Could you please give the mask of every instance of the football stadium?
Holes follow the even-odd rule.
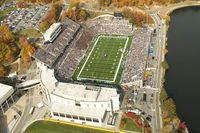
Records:
[[[120,110],[121,100],[123,96],[120,89],[123,84],[130,84],[143,78],[149,44],[151,37],[151,33],[148,29],[138,30],[138,33],[134,32],[134,27],[130,24],[128,20],[110,15],[102,15],[87,21],[82,25],[69,19],[59,23],[53,24],[45,33],[45,43],[39,47],[33,56],[37,61],[38,59],[37,65],[40,69],[39,73],[41,86],[45,90],[49,104],[50,102],[50,113],[51,119],[90,125],[95,126],[114,126],[117,117],[116,113]]]
[[[53,25],[47,33],[47,40],[52,36],[49,41],[46,45],[42,45],[40,49],[39,47],[33,57],[41,62],[50,69],[54,69],[54,74],[56,79],[60,82],[87,84],[87,83],[104,84],[117,85],[125,83],[131,83],[137,80],[143,79],[143,72],[145,68],[145,60],[147,59],[147,55],[148,43],[142,43],[147,42],[151,39],[151,31],[148,30],[148,28],[140,31],[140,34],[136,33],[135,32],[135,36],[133,32],[134,31],[133,26],[128,22],[130,21],[124,19],[115,17],[111,15],[102,15],[90,20],[88,20],[83,26],[69,19],[68,19],[61,23]],[[49,34],[51,31],[54,35]]]
[[[127,51],[130,46],[132,39],[132,38],[128,36],[110,35],[100,35],[95,38],[91,47],[92,47],[89,51],[86,57],[81,62],[76,71],[74,75],[74,78],[80,81],[85,80],[100,82],[112,83],[116,82],[117,77],[120,77],[121,73],[120,69],[122,69],[122,63],[124,58],[126,57]]]

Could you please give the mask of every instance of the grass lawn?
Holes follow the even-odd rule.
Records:
[[[22,29],[19,33],[19,34],[24,35],[30,38],[37,38],[42,37],[42,35],[38,30],[34,29],[30,29],[32,28],[28,29]]]
[[[136,124],[130,119],[126,119],[126,124],[124,130],[134,131],[139,132],[143,131],[142,130],[136,126]]]
[[[56,122],[42,121],[39,121],[35,122],[31,125],[25,130],[25,133],[111,133],[109,132],[98,130],[87,128],[82,128],[77,126],[73,126],[64,124],[54,123]]]
[[[92,48],[89,53],[85,60],[84,59],[75,72],[77,80],[92,80],[99,81],[112,82],[114,83],[119,75],[119,73],[121,68],[121,64],[123,61],[126,54],[126,51],[129,47],[131,43],[132,38],[127,36],[115,36],[107,35],[109,36],[103,35],[101,35],[96,38],[96,40],[92,46]]]

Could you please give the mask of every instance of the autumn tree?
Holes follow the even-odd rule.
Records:
[[[80,0],[70,0],[69,10],[70,9],[71,9],[75,7],[76,8],[78,8],[80,5]]]
[[[85,21],[89,15],[88,15],[87,11],[81,8],[80,5],[79,1],[77,0],[75,1],[73,1],[72,5],[70,2],[70,8],[65,10],[66,11],[63,11],[61,18],[62,22],[66,17],[71,19],[75,21]]]
[[[1,65],[0,66],[0,77],[3,77],[7,75],[7,72],[6,67],[5,67]]]
[[[128,19],[130,23],[132,23],[134,25],[141,27],[145,24],[147,23],[149,24],[153,23],[153,21],[151,17],[146,13],[140,11],[136,11],[129,8],[129,7],[125,7],[127,8],[124,8],[123,13],[126,19]]]
[[[20,43],[23,49],[24,47],[30,56],[35,52],[35,48],[30,44],[25,36],[21,36],[19,39],[19,40]]]
[[[21,50],[20,54],[22,61],[25,66],[28,66],[29,62],[30,64],[32,54],[35,52],[35,48],[30,44],[25,36],[21,36],[19,39],[19,41],[21,45]]]
[[[24,8],[28,6],[27,2],[23,1],[20,1],[16,3],[16,7],[19,8]]]
[[[151,6],[149,5],[155,4],[160,5],[162,4],[167,5],[172,3],[176,3],[181,1],[185,1],[183,0],[98,0],[98,4],[100,7],[109,6],[112,4],[114,4],[115,7],[120,7],[131,6],[135,6],[144,7],[144,5]]]
[[[50,26],[51,25],[57,21],[60,15],[61,9],[62,11],[62,3],[58,2],[54,3],[53,3],[50,9],[47,13],[46,16],[44,16],[39,24],[39,29],[43,32],[45,32]]]
[[[100,7],[103,6],[105,6],[105,0],[98,0],[98,3]]]
[[[86,11],[84,10],[80,10],[78,14],[78,19],[84,21],[82,20],[86,20],[87,16],[88,16]]]
[[[0,76],[1,76],[5,75],[4,76],[8,73],[9,69],[9,66],[16,57],[17,57],[18,53],[18,47],[15,41],[15,39],[12,33],[7,26],[3,25],[1,26],[0,27],[0,74],[1,72]]]
[[[14,37],[11,31],[9,31],[9,29],[6,25],[2,25],[1,27],[0,25],[0,41],[5,43],[9,43],[14,42]]]

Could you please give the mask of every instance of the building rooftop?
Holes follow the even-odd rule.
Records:
[[[55,23],[51,25],[49,29],[48,28],[44,34],[44,36],[49,36],[54,33],[54,31],[62,24],[60,23]]]
[[[59,82],[55,79],[54,74],[54,70],[52,69],[48,69],[47,67],[43,66],[41,68],[41,83],[48,89],[49,93],[62,97],[67,99],[71,99],[81,101],[79,100],[88,101],[106,101],[111,100],[112,97],[114,97],[118,96],[117,91],[115,88],[111,88],[92,86],[88,86],[76,84],[66,83]]]
[[[0,93],[1,91],[0,96],[0,105],[4,102],[5,102],[6,99],[10,96],[11,96],[11,95],[14,91],[13,87],[11,86],[0,83]]]
[[[95,108],[89,109],[91,108],[86,108],[75,106],[67,106],[63,104],[59,103],[54,103],[51,108],[52,113],[53,112],[57,112],[65,114],[75,115],[76,116],[80,116],[92,118],[102,118],[104,117],[105,109],[99,108]]]
[[[58,95],[64,98],[77,100],[78,101],[84,100],[85,101],[107,101],[111,100],[111,97],[117,96],[117,93],[115,88],[109,88],[93,86],[88,86],[75,84],[63,83],[59,83],[58,82],[57,87],[52,93],[53,94]]]

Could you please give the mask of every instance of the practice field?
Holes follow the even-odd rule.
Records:
[[[91,80],[96,81],[111,82],[115,82],[118,75],[119,70],[120,72],[120,67],[123,60],[124,55],[126,54],[126,50],[129,46],[131,41],[130,37],[124,36],[115,36],[107,35],[109,36],[103,35],[99,35],[96,39],[91,50],[90,51],[87,57],[84,61],[85,61],[78,69],[77,80]]]
[[[30,125],[25,131],[25,133],[110,133],[113,131],[106,131],[100,130],[89,128],[77,126],[67,124],[63,124],[55,122],[51,122],[42,120],[41,121],[37,121]]]

